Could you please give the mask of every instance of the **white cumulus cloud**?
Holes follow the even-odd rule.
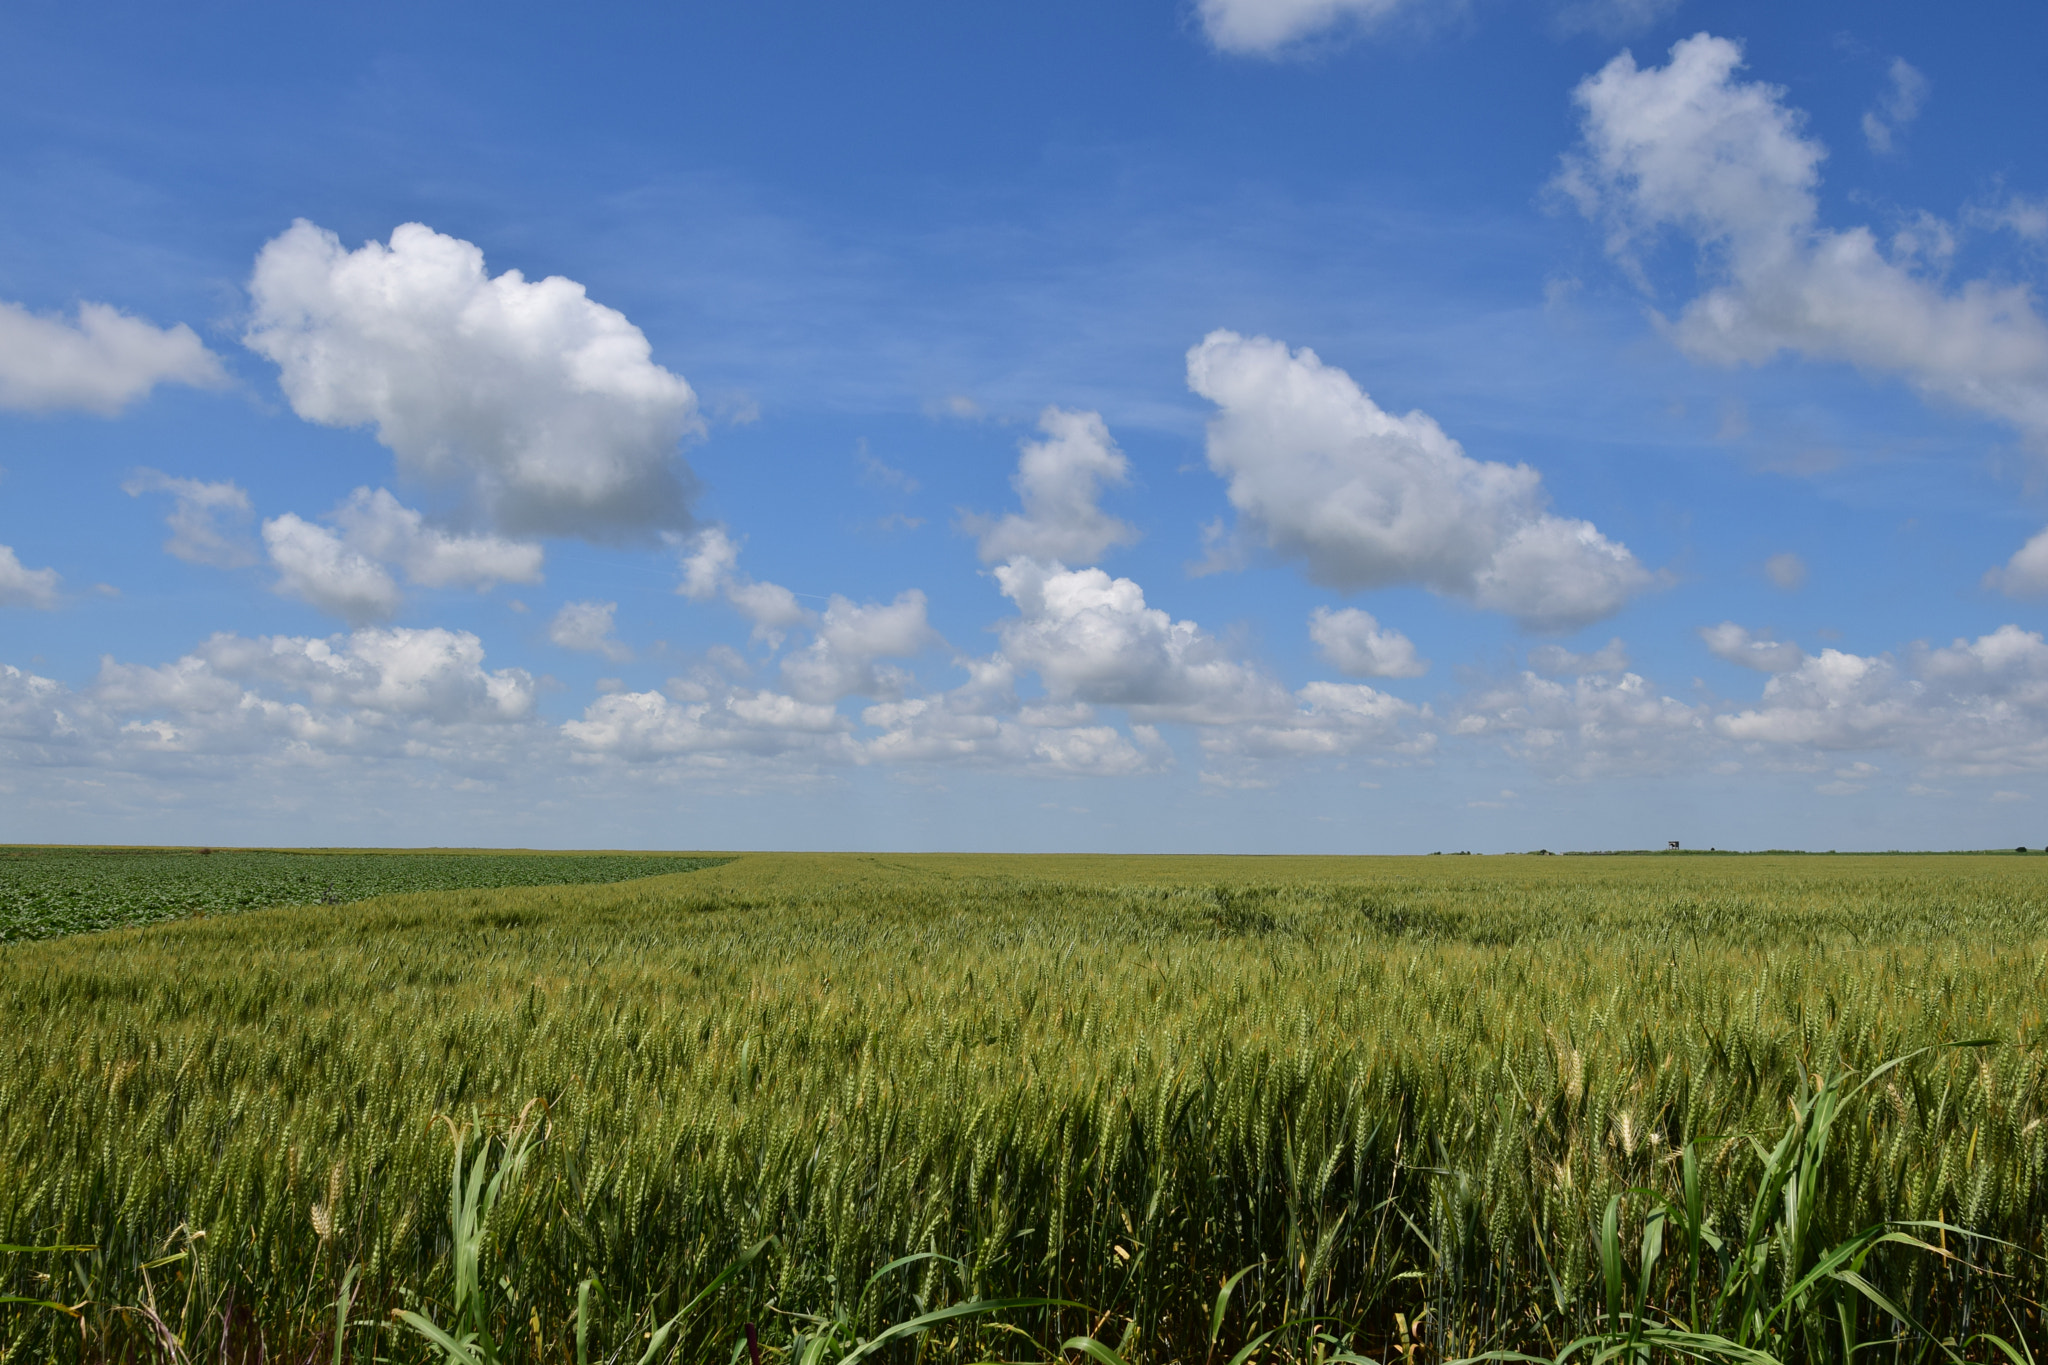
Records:
[[[461,487],[491,524],[512,534],[558,534],[607,541],[688,525],[692,478],[676,447],[699,424],[695,394],[684,380],[653,362],[647,337],[621,313],[589,299],[582,285],[557,275],[530,282],[516,270],[490,277],[480,248],[413,222],[394,229],[390,240],[348,251],[334,234],[302,220],[262,248],[250,283],[254,314],[244,343],[279,365],[281,387],[300,418],[332,427],[370,426],[408,474]]]
[[[428,525],[420,512],[404,506],[388,490],[359,488],[330,515],[351,547],[374,559],[399,566],[409,582],[426,587],[464,586],[486,589],[500,582],[539,583],[545,554],[539,545],[486,534],[461,534]]]
[[[1000,655],[956,661],[969,675],[969,682],[947,692],[873,704],[861,711],[862,722],[883,732],[865,743],[862,750],[871,761],[902,765],[968,765],[1056,776],[1123,777],[1171,767],[1171,753],[1152,726],[1133,725],[1129,734],[1102,721],[1094,707],[1078,702],[1022,704],[1017,696],[1015,666]]]
[[[682,578],[676,589],[677,593],[694,601],[704,601],[716,596],[736,572],[739,547],[724,527],[715,525],[704,528],[683,544],[685,552],[681,558]]]
[[[1982,584],[1985,588],[1998,591],[2012,597],[2027,598],[2048,595],[2048,528],[2028,540],[2004,566],[1991,569],[1984,576]]]
[[[1325,659],[1345,674],[1368,677],[1420,677],[1428,671],[1430,661],[1418,658],[1414,643],[1402,633],[1384,627],[1371,615],[1359,609],[1336,610],[1320,606],[1311,615],[1309,633]]]
[[[289,512],[262,523],[262,536],[271,562],[278,572],[275,589],[352,623],[365,623],[394,615],[402,601],[402,594],[394,578],[377,562],[347,546],[340,534]]]
[[[1227,722],[1285,707],[1285,694],[1276,680],[1232,657],[1222,644],[1192,621],[1177,620],[1146,603],[1142,587],[1130,578],[1114,578],[1099,568],[1069,570],[1060,565],[1018,559],[993,571],[1002,593],[1016,603],[1019,614],[998,624],[1003,655],[1018,667],[1037,671],[1054,699],[1123,706],[1144,721]]]
[[[1720,732],[1733,740],[1822,751],[1893,749],[1913,754],[1937,769],[1972,774],[2048,769],[2048,645],[2039,633],[2008,625],[1973,641],[1958,639],[1945,648],[1912,647],[1901,656],[1864,656],[1828,648],[1770,679],[1758,706],[1715,719]]]
[[[755,636],[778,646],[788,630],[814,623],[817,614],[801,605],[793,591],[781,585],[753,579],[738,570],[739,545],[722,525],[714,524],[680,541],[682,577],[675,592],[694,601],[706,601],[721,595],[753,623]]]
[[[13,742],[12,760],[86,767],[126,776],[157,774],[172,781],[205,758],[240,784],[268,765],[286,769],[321,768],[348,759],[403,763],[404,781],[417,782],[425,769],[442,764],[468,770],[503,761],[511,747],[529,747],[538,736],[532,725],[534,682],[522,669],[486,670],[481,642],[468,632],[431,629],[367,629],[330,637],[245,637],[219,633],[182,657],[156,667],[104,659],[94,682],[78,690],[10,668],[0,668],[0,738]]]
[[[1541,771],[1583,779],[1606,775],[1667,771],[1695,765],[1714,746],[1709,707],[1689,705],[1664,694],[1636,672],[1597,672],[1558,682],[1527,671],[1514,679],[1476,689],[1459,701],[1452,729],[1459,736],[1496,739],[1512,754]]]
[[[1302,560],[1311,581],[1348,591],[1413,582],[1514,617],[1530,630],[1570,630],[1611,614],[1657,581],[1624,546],[1603,536],[1592,523],[1551,514],[1538,472],[1527,466],[1475,461],[1424,412],[1395,416],[1376,405],[1344,371],[1326,365],[1309,349],[1291,352],[1279,341],[1217,331],[1188,353],[1189,386],[1220,409],[1208,425],[1209,466],[1228,481],[1228,494],[1241,523],[1277,554]]]
[[[489,668],[477,636],[452,630],[372,629],[323,637],[213,637],[168,662],[152,665],[103,659],[97,676],[79,687],[0,665],[0,791],[31,792],[75,818],[120,821],[132,813],[150,830],[185,816],[195,821],[194,836],[235,821],[312,819],[329,829],[358,829],[368,820],[417,842],[424,831],[465,811],[483,822],[504,817],[508,792],[534,782],[559,790],[575,777],[557,730],[534,715],[535,680],[519,669]]]
[[[263,637],[252,640],[230,635],[216,636],[195,654],[217,674],[251,684],[270,683],[300,694],[320,708],[352,708],[386,718],[423,718],[439,724],[500,724],[524,720],[533,711],[534,679],[523,669],[485,670],[483,642],[473,633],[444,628],[367,628],[338,637]]]
[[[910,658],[944,642],[928,622],[926,594],[914,589],[900,594],[893,602],[860,604],[833,595],[809,645],[784,657],[781,668],[792,695],[821,705],[852,694],[879,698],[899,696],[913,681],[908,673],[879,660]]]
[[[563,723],[562,734],[582,752],[595,757],[639,764],[682,762],[696,769],[750,772],[763,760],[778,758],[804,765],[858,763],[861,754],[848,733],[853,725],[830,704],[809,703],[772,691],[737,686],[708,667],[670,681],[665,691],[615,692],[594,700],[580,718]]]
[[[1369,747],[1412,754],[1426,751],[1434,739],[1414,726],[1428,711],[1361,684],[1313,682],[1291,693],[1266,671],[1235,656],[1199,625],[1148,605],[1138,583],[1094,568],[1070,571],[1059,565],[1018,559],[994,571],[1000,589],[1018,605],[1018,615],[998,625],[1002,661],[1009,667],[1037,673],[1053,706],[1117,706],[1139,725],[1170,723],[1196,726],[1202,748],[1215,757],[1250,760],[1334,756]]]
[[[244,529],[253,513],[247,492],[231,480],[211,482],[170,476],[152,468],[141,468],[120,486],[131,496],[159,492],[171,494],[174,503],[166,521],[171,533],[163,548],[173,556],[190,563],[226,568],[242,567],[256,561],[256,552]]]
[[[548,628],[548,636],[551,642],[565,649],[597,653],[614,662],[624,662],[632,657],[632,650],[613,637],[617,602],[576,601],[567,603],[553,617]]]
[[[1716,364],[1763,363],[1784,351],[1900,376],[1922,393],[2011,422],[2037,445],[2048,444],[2048,333],[2027,286],[1973,279],[1954,289],[1917,269],[1928,233],[1904,233],[1890,256],[1870,228],[1830,229],[1819,224],[1816,190],[1824,148],[1804,133],[1804,120],[1779,87],[1737,79],[1743,53],[1736,43],[1702,33],[1675,44],[1666,66],[1641,68],[1626,51],[1579,85],[1574,96],[1583,117],[1583,147],[1568,159],[1559,182],[1587,214],[1607,223],[1609,250],[1641,280],[1636,248],[1666,230],[1677,229],[1698,243],[1704,291],[1664,326],[1683,353]]]
[[[1021,557],[1049,561],[1092,563],[1110,548],[1137,540],[1136,528],[1102,511],[1097,502],[1104,486],[1124,485],[1129,479],[1128,461],[1115,444],[1099,414],[1048,407],[1038,421],[1044,440],[1024,443],[1012,482],[1024,509],[996,520],[971,516],[962,519],[962,528],[977,536],[981,561],[993,563]]]
[[[0,302],[0,409],[38,413],[69,409],[111,416],[164,382],[216,389],[229,381],[218,359],[186,324],[160,328],[103,303],[80,303],[75,322],[38,315],[16,304]]]
[[[329,515],[337,530],[288,514],[264,521],[261,532],[271,563],[280,572],[275,588],[358,625],[396,613],[403,598],[391,568],[396,566],[412,584],[429,587],[465,586],[486,589],[501,581],[539,583],[544,553],[539,546],[488,535],[464,535],[429,526],[420,512],[403,506],[388,490],[359,488]]]
[[[29,569],[21,563],[15,551],[10,546],[0,545],[0,606],[23,606],[50,610],[58,604],[61,577],[53,568]]]

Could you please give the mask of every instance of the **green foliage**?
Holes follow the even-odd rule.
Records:
[[[1875,1224],[1828,1248],[1814,1237],[1835,1123],[1870,1085],[1936,1048],[1927,1048],[1878,1066],[1851,1088],[1840,1074],[1802,1087],[1784,1132],[1768,1152],[1753,1138],[1751,1144],[1763,1163],[1749,1217],[1736,1239],[1719,1236],[1706,1215],[1696,1146],[1680,1151],[1681,1182],[1676,1196],[1641,1188],[1610,1198],[1601,1225],[1600,1248],[1607,1308],[1599,1330],[1571,1342],[1553,1358],[1496,1350],[1460,1363],[1511,1361],[1542,1365],[1648,1361],[1657,1356],[1763,1365],[1793,1360],[1852,1360],[1861,1352],[1884,1347],[1925,1356],[1933,1346],[1952,1360],[1961,1360],[1949,1344],[1934,1337],[1863,1273],[1875,1250],[1892,1243],[1944,1259],[1954,1259],[1918,1235],[1934,1230],[1970,1235],[1945,1223],[1899,1222]],[[1651,1207],[1641,1226],[1639,1274],[1629,1283],[1621,1234],[1622,1203],[1632,1195],[1646,1198]],[[1886,1334],[1873,1341],[1859,1340],[1862,1299],[1879,1310]],[[1993,1334],[1974,1339],[2019,1359],[2018,1349]],[[1677,1256],[1663,1262],[1666,1223],[1678,1231]],[[1663,1305],[1653,1307],[1653,1294],[1661,1288]]]
[[[359,1266],[345,1358],[424,1359],[433,1348],[392,1310],[486,1334],[505,1360],[571,1360],[579,1326],[598,1357],[632,1360],[724,1271],[773,1238],[664,1342],[673,1358],[726,1362],[753,1321],[770,1365],[823,1336],[830,1358],[932,1312],[1026,1297],[1091,1305],[961,1313],[874,1354],[931,1361],[1016,1358],[1084,1339],[1127,1362],[1361,1355],[1416,1364],[1503,1348],[1550,1356],[1626,1317],[1671,1330],[1726,1331],[1713,1303],[1796,1304],[1773,1323],[1843,1320],[1859,1343],[1891,1339],[1897,1320],[1845,1272],[1959,1351],[1980,1330],[2039,1341],[2048,1186],[2048,1103],[2038,1042],[2048,986],[2048,864],[2009,858],[1247,860],[749,856],[715,869],[618,885],[411,895],[15,945],[0,951],[0,1241],[96,1248],[0,1261],[0,1292],[85,1304],[79,1325],[46,1311],[1,1318],[25,1358],[116,1355],[139,1329],[109,1306],[144,1301],[143,1267],[179,1225],[206,1231],[164,1295],[181,1342],[266,1341],[271,1359],[333,1355],[344,1276]],[[446,1220],[452,1164],[436,1115],[461,1116],[500,1159],[524,1110],[531,1142],[491,1216],[474,1220],[476,1297],[464,1289]],[[1997,1047],[1941,1050],[1872,1078],[1851,1108],[1841,1087],[1920,1047],[1986,1037]],[[1777,1344],[1790,1360],[1840,1360],[1842,1328]]]
[[[464,1170],[469,1130],[449,1123],[454,1151],[449,1208],[449,1224],[453,1285],[450,1325],[444,1328],[427,1315],[400,1309],[396,1316],[439,1348],[452,1365],[498,1365],[508,1354],[494,1339],[499,1314],[492,1311],[491,1287],[483,1273],[486,1262],[485,1236],[508,1182],[516,1183],[532,1150],[536,1130],[530,1123],[531,1103],[506,1136],[494,1170],[489,1160],[491,1143],[487,1137],[471,1162],[466,1182]]]
[[[617,854],[295,852],[263,850],[121,850],[14,847],[0,850],[0,943],[281,906],[344,903],[401,892],[611,882],[719,865],[728,859]]]

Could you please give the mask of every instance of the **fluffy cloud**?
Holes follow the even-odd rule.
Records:
[[[1699,636],[1714,656],[1739,666],[1769,673],[1783,673],[1799,668],[1808,658],[1800,647],[1790,642],[1780,642],[1770,639],[1768,633],[1757,635],[1733,622],[1724,622],[1715,626],[1699,628]]]
[[[874,703],[861,710],[861,724],[878,733],[862,739],[836,705],[753,687],[735,680],[744,667],[734,659],[671,679],[662,691],[614,693],[600,698],[561,731],[586,760],[653,766],[681,765],[692,773],[802,781],[834,768],[878,764],[901,767],[966,765],[1051,776],[1127,776],[1168,766],[1171,755],[1150,727],[1133,726],[1131,736],[1098,720],[1087,706],[1020,705],[1012,668],[1000,657],[959,660],[970,681],[951,691]],[[842,618],[841,629],[860,628]]]
[[[1247,719],[1239,725],[1210,727],[1201,733],[1199,742],[1211,757],[1267,761],[1340,756],[1368,749],[1412,759],[1427,755],[1435,748],[1437,736],[1415,724],[1430,717],[1428,711],[1364,685],[1314,680],[1291,694],[1287,708]]]
[[[1055,775],[1115,776],[1160,771],[1174,762],[1157,726],[1190,725],[1205,756],[1233,771],[1251,771],[1264,763],[1372,752],[1408,758],[1428,753],[1435,740],[1423,724],[1430,712],[1363,685],[1315,682],[1291,693],[1267,672],[1236,657],[1200,626],[1147,605],[1139,584],[1094,568],[1070,570],[1057,563],[1018,558],[993,570],[998,586],[1017,606],[1017,614],[997,624],[1000,648],[990,656],[955,659],[969,681],[948,691],[880,699],[860,712],[862,723],[883,733],[860,744],[864,761],[906,764],[968,764]],[[879,649],[873,642],[856,646],[838,637],[860,623],[863,640],[885,639],[900,655],[925,642],[921,595],[910,612],[899,598],[896,623],[884,632],[881,607],[862,608],[858,619],[839,603],[827,613],[818,642],[784,662],[792,691],[803,697],[812,654],[856,660]],[[848,678],[821,666],[812,697],[850,689]],[[1034,699],[1020,698],[1019,680],[1034,675],[1044,692]],[[1105,708],[1122,710],[1128,728],[1109,723]],[[849,612],[844,626],[835,631],[835,612]]]
[[[732,579],[736,572],[739,547],[723,526],[711,526],[703,529],[684,543],[685,552],[681,558],[682,578],[676,589],[676,593],[695,601],[704,601],[716,596]]]
[[[274,590],[295,597],[351,623],[363,623],[393,616],[402,602],[402,594],[393,577],[369,557],[348,547],[336,532],[288,513],[262,523],[262,535],[271,563],[279,571]]]
[[[635,763],[655,763],[682,760],[697,768],[740,767],[768,758],[791,757],[818,763],[857,763],[861,755],[848,734],[853,725],[830,704],[807,703],[786,695],[736,685],[711,667],[670,680],[666,691],[616,692],[596,699],[581,716],[561,726],[564,736],[588,757]]]
[[[1981,583],[1985,588],[1998,591],[2012,597],[2028,598],[2048,595],[2048,530],[2044,530],[2031,538],[2014,554],[2005,566],[1988,570]]]
[[[1432,741],[1410,729],[1427,711],[1359,684],[1311,683],[1292,694],[1262,669],[1232,657],[1222,644],[1196,624],[1147,605],[1140,585],[1097,569],[1076,570],[1019,559],[994,571],[1001,590],[1018,605],[1019,615],[998,625],[1002,659],[1009,667],[1037,672],[1054,706],[1120,706],[1138,724],[1180,723],[1196,727],[1202,747],[1212,754],[1251,758],[1334,755],[1365,748],[1421,753]]]
[[[995,520],[983,517],[963,517],[962,528],[978,537],[980,558],[987,564],[1023,557],[1040,560],[1092,563],[1111,547],[1136,541],[1136,529],[1102,511],[1097,504],[1103,485],[1124,485],[1128,480],[1128,464],[1097,413],[1046,408],[1038,423],[1045,440],[1024,443],[1012,483],[1024,509]]]
[[[335,235],[302,220],[262,248],[250,283],[254,316],[244,342],[279,366],[284,392],[300,418],[335,427],[371,426],[408,474],[461,486],[493,525],[515,534],[561,534],[605,541],[688,525],[691,478],[676,445],[698,426],[695,395],[682,378],[653,363],[646,336],[620,312],[589,300],[582,285],[558,276],[530,282],[515,270],[491,278],[477,246],[412,223],[351,253]]]
[[[1584,148],[1568,160],[1560,182],[1588,215],[1606,221],[1609,250],[1640,278],[1635,248],[1667,228],[1685,232],[1699,244],[1705,291],[1665,326],[1684,353],[1711,364],[1763,363],[1784,350],[1898,375],[1922,392],[2010,422],[2038,444],[2048,443],[2048,333],[2025,285],[1972,280],[1954,291],[1915,270],[1921,233],[1897,244],[1889,257],[1870,228],[1834,230],[1819,226],[1816,190],[1824,148],[1802,133],[1802,119],[1778,87],[1736,79],[1742,50],[1732,42],[1702,33],[1673,46],[1667,66],[1640,69],[1626,52],[1580,84],[1574,95],[1583,117]]]
[[[1604,537],[1591,523],[1550,514],[1539,474],[1527,466],[1475,461],[1424,412],[1395,416],[1378,407],[1344,371],[1326,366],[1307,348],[1291,353],[1281,342],[1216,331],[1188,354],[1189,387],[1219,407],[1208,427],[1209,466],[1224,479],[1241,524],[1276,553],[1303,560],[1312,581],[1345,591],[1413,582],[1515,617],[1528,629],[1569,630],[1611,614],[1656,580],[1625,547]]]
[[[324,782],[368,781],[384,789],[535,777],[556,784],[573,779],[580,765],[610,761],[726,772],[735,781],[816,775],[823,767],[867,761],[835,708],[737,684],[710,665],[669,681],[666,691],[601,695],[578,718],[556,727],[535,715],[536,680],[521,669],[489,669],[476,635],[443,629],[369,628],[331,637],[213,637],[181,658],[154,667],[104,660],[97,678],[80,689],[0,665],[0,771],[68,767],[177,784],[192,776],[231,777],[238,787],[271,771],[290,783],[295,770],[316,769]]]
[[[30,673],[11,665],[0,665],[0,739],[32,743],[68,738],[77,729],[68,714],[72,698],[69,690],[57,681]]]
[[[817,616],[798,602],[794,593],[781,585],[751,579],[737,570],[739,547],[723,526],[708,526],[683,542],[682,578],[675,592],[697,602],[721,595],[753,623],[755,637],[779,645],[786,631],[815,622]]]
[[[388,490],[359,488],[331,515],[349,546],[374,559],[400,566],[409,582],[426,587],[464,586],[486,589],[499,582],[540,583],[545,552],[538,545],[514,541],[491,535],[463,535],[428,526],[420,512],[404,507]]]
[[[174,502],[166,520],[171,533],[163,548],[173,556],[190,563],[226,568],[242,567],[255,562],[256,552],[243,529],[253,514],[247,492],[232,481],[206,482],[194,479],[173,477],[156,470],[142,467],[120,486],[131,496],[159,492],[171,494]]]
[[[1705,705],[1688,705],[1667,696],[1634,672],[1585,674],[1566,683],[1525,672],[1515,679],[1475,690],[1460,701],[1452,729],[1459,736],[1496,739],[1512,754],[1543,772],[1583,779],[1605,775],[1666,771],[1694,764],[1712,748],[1711,713]]]
[[[1274,55],[1320,35],[1349,27],[1368,27],[1404,8],[1411,0],[1198,0],[1196,11],[1206,37],[1220,51],[1245,55]]]
[[[817,616],[798,602],[794,593],[783,585],[753,580],[735,579],[724,586],[728,601],[754,624],[756,633],[766,638],[778,639],[781,631],[811,623]]]
[[[421,718],[440,724],[499,724],[527,719],[534,706],[534,680],[522,669],[485,670],[483,643],[473,633],[439,628],[371,628],[336,637],[266,637],[250,640],[230,635],[216,636],[196,655],[221,676],[253,683],[270,682],[306,696],[316,707],[351,708],[386,719]]]
[[[1861,656],[1828,648],[1766,684],[1762,707],[1717,719],[1721,732],[1731,738],[1834,749],[1886,747],[1915,725],[1919,718],[1918,698],[1891,658]]]
[[[192,652],[165,665],[143,666],[106,659],[93,683],[78,690],[10,668],[0,668],[0,736],[17,746],[10,751],[16,762],[163,773],[209,756],[231,760],[237,781],[253,772],[249,763],[315,767],[348,758],[400,761],[413,770],[443,762],[465,769],[506,756],[506,745],[529,746],[542,735],[532,724],[534,681],[522,669],[485,670],[481,643],[473,634],[443,630],[371,629],[327,638],[214,636]]]
[[[275,589],[356,624],[386,618],[398,610],[403,597],[386,564],[398,566],[411,583],[427,587],[470,586],[486,589],[500,581],[540,582],[543,553],[540,547],[487,535],[461,536],[426,525],[422,514],[399,503],[387,490],[359,488],[330,515],[340,529],[329,529],[288,513],[262,523],[262,536],[270,559],[279,574]]]
[[[1112,578],[1101,569],[1068,570],[1059,565],[1018,559],[993,571],[1002,592],[1016,603],[1020,613],[997,626],[1004,657],[1019,668],[1037,671],[1054,700],[1125,706],[1138,720],[1225,724],[1286,707],[1286,695],[1276,680],[1233,657],[1193,621],[1177,621],[1146,603],[1142,588],[1130,578]]]
[[[1789,747],[1827,751],[1893,749],[1913,755],[1937,769],[1973,774],[1992,774],[2048,768],[2048,645],[2039,634],[2010,625],[1972,641],[1958,639],[1945,649],[1912,648],[1903,657],[1863,656],[1829,648],[1769,680],[1759,706],[1715,719],[1722,735],[1771,749]]]
[[[111,416],[164,382],[216,389],[229,381],[219,361],[184,323],[163,330],[102,303],[81,303],[75,322],[39,316],[18,305],[0,301],[0,409],[38,413],[72,409]]]
[[[845,696],[895,697],[911,685],[910,675],[878,660],[911,657],[944,642],[928,623],[926,596],[919,590],[908,590],[888,604],[861,604],[833,595],[808,647],[785,656],[780,667],[792,695],[813,703],[827,704]]]
[[[1367,677],[1420,677],[1428,671],[1430,661],[1417,658],[1414,643],[1398,631],[1382,628],[1375,618],[1360,609],[1333,610],[1319,606],[1311,616],[1309,633],[1325,659],[1344,673]]]
[[[10,546],[0,545],[0,606],[24,606],[50,610],[57,605],[60,576],[54,569],[47,568],[31,570],[22,565],[15,552]]]
[[[559,647],[572,650],[597,653],[614,662],[623,662],[632,658],[632,650],[612,637],[617,602],[576,601],[565,604],[552,619],[548,628],[548,639]]]
[[[1540,771],[1571,778],[1673,771],[1734,771],[1755,759],[1763,768],[1804,774],[1831,768],[1839,781],[1818,788],[1829,795],[1859,791],[1879,769],[1865,761],[1842,766],[1842,754],[1892,752],[1916,763],[1923,775],[1987,776],[2048,770],[2048,641],[2014,625],[1939,649],[1916,644],[1898,654],[1866,656],[1829,648],[1812,656],[1726,623],[1700,632],[1719,655],[1771,673],[1756,704],[1678,701],[1633,672],[1608,670],[1558,682],[1530,673],[1473,689],[1455,703],[1451,734],[1494,742]]]
[[[883,732],[864,744],[864,752],[872,761],[903,765],[954,764],[1004,768],[1046,775],[1120,777],[1161,770],[1171,765],[1171,753],[1152,726],[1132,725],[1130,735],[1100,720],[1094,708],[1082,703],[1021,705],[1016,695],[1014,667],[1000,656],[958,661],[970,675],[967,683],[946,693],[875,704],[862,711],[862,722]]]

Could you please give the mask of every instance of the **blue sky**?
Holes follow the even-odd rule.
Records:
[[[2048,328],[2038,290],[2048,259],[2048,42],[2037,6],[1714,5],[1695,0],[1165,0],[1141,4],[561,7],[9,6],[0,30],[0,650],[0,841],[1392,852],[1658,846],[2005,847],[2048,841]]]

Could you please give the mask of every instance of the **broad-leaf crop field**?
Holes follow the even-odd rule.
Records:
[[[664,855],[441,852],[428,853],[237,850],[148,850],[15,847],[0,849],[0,943],[277,906],[344,903],[398,892],[611,882],[708,866],[718,861]]]
[[[887,1327],[955,1307],[864,1359],[1049,1360],[1076,1336],[1127,1362],[1369,1358],[1421,1365],[1506,1346],[1554,1356],[1582,1332],[1635,1338],[1624,1359],[1861,1360],[1994,1359],[1985,1331],[2040,1350],[2048,1205],[2042,1014],[2048,995],[2048,859],[2002,856],[1289,859],[746,855],[717,867],[611,885],[424,892],[178,922],[0,947],[0,1243],[90,1249],[0,1254],[0,1292],[69,1309],[0,1305],[9,1358],[356,1360],[739,1360],[753,1322],[764,1362],[841,1359]],[[449,1194],[455,1135],[498,1193]],[[467,1357],[431,1343],[421,1321],[470,1333]]]

